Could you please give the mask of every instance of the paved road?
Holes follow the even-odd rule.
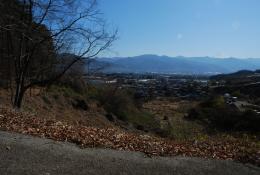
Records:
[[[193,174],[198,175],[251,175],[260,175],[260,169],[249,165],[243,165],[228,161],[205,160],[196,158],[185,158],[181,157],[169,158],[148,158],[144,155],[140,153],[113,151],[114,150],[96,149],[81,149],[74,145],[67,143],[55,142],[51,140],[31,137],[17,134],[13,134],[5,132],[0,132],[0,175],[29,175],[33,174],[38,175],[84,175],[91,174],[104,175],[109,174],[113,175],[120,174],[125,175],[130,174],[146,174],[150,175],[157,174],[168,175],[166,174],[185,175],[189,175]]]

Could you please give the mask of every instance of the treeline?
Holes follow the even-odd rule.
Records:
[[[117,32],[113,30],[108,32],[106,24],[99,12],[96,0],[18,0],[0,1],[0,85],[12,91],[12,96],[11,100],[14,107],[20,109],[24,95],[27,90],[35,86],[47,86],[57,81],[67,73],[76,74],[80,73],[84,68],[84,64],[89,62],[102,52],[111,46],[116,37]]]

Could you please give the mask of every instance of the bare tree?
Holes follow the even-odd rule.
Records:
[[[56,81],[60,78],[75,64],[83,60],[90,60],[94,58],[103,51],[109,48],[117,36],[117,30],[108,31],[106,23],[101,17],[102,16],[98,9],[97,0],[10,0],[14,3],[13,9],[15,16],[10,13],[5,13],[3,19],[10,21],[6,23],[0,23],[0,28],[9,34],[8,43],[11,51],[8,55],[8,59],[12,60],[11,62],[14,69],[15,89],[13,104],[14,108],[20,108],[25,92],[30,88],[34,86],[46,86]],[[71,61],[63,61],[62,53],[73,55]],[[11,8],[9,3],[0,5],[6,5]]]

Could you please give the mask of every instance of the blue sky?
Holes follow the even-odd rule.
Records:
[[[244,58],[255,57],[260,58],[260,0],[100,0],[99,5],[105,17],[111,25],[119,28],[119,38],[115,43],[112,49],[113,52],[106,53],[106,56],[134,56],[144,54],[153,54],[173,56],[181,55],[184,56],[195,56],[230,57],[237,57]]]

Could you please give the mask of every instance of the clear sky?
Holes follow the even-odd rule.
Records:
[[[144,54],[153,54],[173,56],[181,55],[184,56],[201,56],[224,57],[238,57],[242,58],[255,57],[260,58],[260,0],[100,0],[99,4],[101,10],[104,14],[106,19],[114,26],[118,27],[119,31],[119,38],[114,45],[112,49],[114,52],[107,53],[107,56],[132,56]]]

